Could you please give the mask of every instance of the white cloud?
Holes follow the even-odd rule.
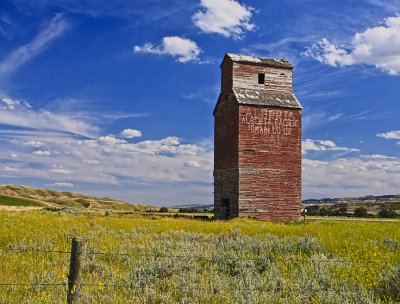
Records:
[[[120,134],[120,136],[124,138],[128,138],[141,137],[142,135],[141,131],[128,128],[129,129],[124,129]]]
[[[11,152],[10,157],[15,159],[19,158],[18,154],[14,153],[12,153]]]
[[[99,141],[106,144],[111,145],[122,144],[126,144],[127,142],[125,140],[119,139],[111,135],[107,135],[109,136],[105,136],[98,138],[98,142]]]
[[[302,54],[313,57],[319,61],[319,62],[334,66],[343,66],[350,65],[355,63],[352,55],[348,53],[345,49],[338,48],[333,44],[326,38],[322,38],[319,42],[315,44],[305,52]]]
[[[31,140],[32,141],[28,141],[23,144],[25,145],[35,147],[37,148],[45,145],[46,144],[41,141],[37,141]]]
[[[54,166],[53,168],[49,170],[50,173],[54,173],[59,174],[67,175],[71,174],[71,171],[70,171],[66,169],[65,170],[63,166]]]
[[[159,188],[168,186],[165,193],[166,201],[171,201],[175,196],[178,187],[182,191],[180,198],[186,202],[210,203],[212,191],[212,165],[213,155],[208,141],[193,143],[184,143],[178,137],[172,136],[156,140],[145,140],[132,144],[109,135],[100,139],[83,140],[71,135],[65,134],[59,137],[57,133],[51,134],[39,133],[35,137],[35,130],[27,132],[14,132],[12,139],[7,140],[8,133],[0,133],[4,144],[0,150],[0,158],[6,159],[10,152],[18,151],[21,166],[18,175],[22,177],[46,180],[53,182],[56,177],[58,182],[70,182],[71,176],[74,176],[74,184],[89,183],[97,185],[104,185],[103,189],[113,190],[113,185],[118,185],[121,190],[132,191],[129,200],[133,202],[137,198],[136,193],[141,193],[140,197],[144,202],[152,203],[150,194],[146,200],[145,193],[140,190],[140,185],[145,185],[148,192],[153,193],[157,192]],[[39,158],[23,148],[22,144],[31,140],[40,140],[45,141],[49,151],[63,151],[55,157],[45,157]],[[192,193],[187,189],[200,187],[207,190],[201,193]],[[12,167],[13,162],[3,164]],[[53,166],[56,158],[58,166]]]
[[[183,164],[187,167],[197,168],[201,168],[202,166],[202,165],[199,161],[195,160],[191,160],[186,162]]]
[[[47,184],[44,186],[59,187],[74,187],[74,184],[66,182],[56,182],[51,184]]]
[[[45,150],[37,150],[33,152],[34,155],[43,156],[48,156],[52,154],[48,151],[46,150]]]
[[[98,165],[102,163],[98,160],[83,160],[84,163],[90,165]]]
[[[400,139],[400,130],[396,130],[398,131],[391,131],[384,133],[380,133],[376,135],[379,137],[381,137],[387,139],[393,139],[397,140]]]
[[[356,152],[360,150],[355,148],[340,147],[336,145],[333,141],[329,140],[318,140],[306,139],[302,141],[302,154],[306,154],[309,151],[333,151],[352,152]]]
[[[3,77],[7,76],[13,73],[19,69],[23,65],[29,61],[34,57],[43,51],[49,44],[63,33],[64,33],[67,27],[67,24],[62,15],[58,14],[50,21],[49,25],[36,36],[32,41],[27,44],[20,47],[15,50],[3,59],[0,63],[0,76]]]
[[[361,155],[362,158],[372,159],[376,159],[380,160],[378,159],[385,160],[396,159],[396,157],[392,157],[379,154],[374,154],[370,155]]]
[[[168,36],[163,38],[162,46],[155,46],[151,43],[146,43],[142,46],[136,45],[133,49],[135,53],[144,53],[160,55],[166,55],[176,57],[178,62],[185,63],[191,61],[195,61],[199,60],[199,56],[201,52],[201,50],[195,42],[189,39],[183,38],[176,36]]]
[[[0,109],[7,110],[14,110],[18,107],[23,106],[27,108],[31,108],[31,105],[28,103],[24,101],[21,101],[13,99],[6,97],[2,97],[0,100]]]
[[[332,160],[318,161],[320,160],[303,159],[303,197],[347,197],[362,196],[370,194],[374,195],[391,194],[398,194],[400,186],[400,160],[397,158],[385,157],[372,158],[358,157],[353,157],[349,158],[337,158]]]
[[[114,135],[101,136],[96,139],[84,139],[73,134],[31,129],[25,130],[0,130],[0,138],[2,145],[0,152],[0,159],[4,159],[0,172],[0,177],[7,178],[16,178],[16,173],[6,172],[2,170],[5,166],[19,168],[18,178],[23,179],[26,184],[28,180],[40,181],[44,184],[63,183],[70,183],[73,175],[73,184],[81,186],[89,184],[96,185],[87,189],[101,188],[103,193],[110,192],[106,195],[134,202],[139,202],[153,204],[159,202],[175,204],[180,203],[212,203],[212,164],[213,160],[212,147],[208,141],[188,143],[175,136],[151,140],[141,140],[132,144]],[[23,144],[31,141],[45,143],[46,150],[42,147],[32,150]],[[10,153],[18,153],[18,166],[14,165],[16,161],[10,158]],[[32,153],[32,151],[43,151],[35,153],[41,155],[53,155],[40,157]],[[157,194],[163,189],[162,198]]]
[[[195,155],[203,150],[200,146],[196,145],[186,144],[181,144],[179,137],[169,137],[159,140],[148,140],[133,144],[125,144],[120,146],[120,148],[126,151],[148,154],[152,155],[161,154],[176,154]]]
[[[18,173],[19,171],[18,169],[13,167],[5,166],[3,169],[4,172],[11,173]]]
[[[242,37],[245,31],[249,31],[254,29],[255,25],[250,22],[253,9],[234,0],[201,0],[200,3],[201,9],[192,16],[192,20],[196,26],[206,33],[215,33],[223,35],[225,37],[231,37],[238,38]]]
[[[89,122],[76,119],[75,116],[50,112],[45,110],[35,110],[26,102],[22,102],[8,97],[0,99],[0,125],[5,125],[14,126],[22,128],[26,128],[47,130],[51,130],[61,132],[68,132],[86,136],[91,136],[99,130]]]
[[[399,74],[400,70],[400,16],[385,18],[384,25],[371,28],[369,28],[363,32],[355,34],[351,42],[351,47],[347,48],[333,45],[326,37],[308,49],[304,54],[313,57],[322,63],[328,64],[334,66],[345,66],[357,64],[363,64],[372,65],[390,74]]]
[[[147,140],[135,143],[129,143],[123,139],[119,139],[111,135],[101,137],[96,140],[86,140],[78,142],[80,145],[97,149],[108,153],[112,153],[116,151],[121,151],[139,154],[160,155],[169,154],[173,155],[177,154],[186,155],[196,155],[204,150],[201,146],[190,144],[182,144],[180,138],[173,136],[158,140]]]

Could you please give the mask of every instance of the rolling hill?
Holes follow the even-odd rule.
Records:
[[[376,196],[370,195],[362,197],[346,198],[333,198],[313,199],[303,200],[303,207],[316,206],[320,208],[324,208],[330,210],[337,210],[342,207],[347,207],[349,212],[353,212],[357,208],[362,207],[367,209],[369,213],[376,214],[383,208],[400,211],[400,194],[398,195],[388,195]]]
[[[104,210],[127,211],[144,211],[148,208],[158,209],[159,208],[141,204],[130,204],[126,202],[107,198],[102,198],[69,192],[63,192],[46,189],[40,189],[26,186],[12,185],[2,185],[0,188],[0,206],[32,207],[65,208],[81,209]]]

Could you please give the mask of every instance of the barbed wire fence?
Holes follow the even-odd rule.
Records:
[[[127,253],[121,252],[113,252],[91,251],[86,249],[87,245],[84,239],[77,237],[73,237],[71,244],[71,250],[50,250],[26,247],[24,248],[0,248],[0,252],[7,252],[15,254],[33,253],[38,254],[57,254],[69,256],[69,265],[68,280],[64,281],[47,283],[41,282],[30,283],[20,282],[0,282],[0,287],[29,287],[33,288],[42,287],[49,287],[62,288],[66,293],[65,297],[68,304],[79,304],[83,287],[99,287],[107,289],[131,289],[136,288],[133,284],[105,283],[99,284],[95,284],[88,282],[84,282],[82,278],[83,270],[84,258],[88,256],[129,257],[146,257],[176,259],[190,259],[211,261],[215,259],[215,256],[197,255],[173,255],[167,254],[131,252]],[[352,261],[340,259],[319,259],[312,258],[312,263],[323,264],[329,263],[337,264],[350,263]],[[237,257],[238,260],[259,261],[270,260],[270,257]],[[292,256],[286,263],[290,266],[289,262],[293,262],[296,259]],[[240,290],[254,290],[257,288],[247,288],[239,287]],[[384,264],[392,264],[388,261],[385,261]],[[363,263],[368,264],[368,261],[363,261]],[[298,260],[304,260],[304,257]]]

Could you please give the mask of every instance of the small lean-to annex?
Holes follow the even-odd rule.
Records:
[[[299,218],[301,209],[301,105],[293,93],[292,76],[293,68],[289,61],[231,54],[226,54],[221,65],[221,92],[214,110],[214,206],[215,217],[219,219],[227,219],[240,216],[254,217],[260,219],[283,220],[294,220]]]

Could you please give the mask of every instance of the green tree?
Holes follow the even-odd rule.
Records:
[[[200,212],[195,208],[191,207],[189,208],[180,208],[179,211],[181,213],[196,213]]]
[[[166,207],[161,207],[159,210],[160,213],[165,213],[169,212],[169,209]]]
[[[359,207],[354,210],[354,216],[360,218],[367,217],[368,215],[368,210],[366,208],[362,207]]]
[[[344,207],[340,207],[337,211],[336,214],[339,216],[346,216],[347,214],[347,208],[346,206],[342,206]]]
[[[329,211],[325,208],[321,208],[319,211],[319,215],[322,216],[329,216]]]
[[[397,213],[393,210],[385,208],[382,208],[378,213],[379,216],[383,218],[395,218],[397,217]]]

